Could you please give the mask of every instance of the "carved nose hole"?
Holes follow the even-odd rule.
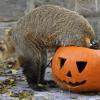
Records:
[[[67,73],[68,78],[69,77],[72,77],[72,75],[70,71]]]

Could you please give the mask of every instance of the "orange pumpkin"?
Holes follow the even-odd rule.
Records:
[[[63,89],[65,90],[69,90],[77,92],[90,91],[100,91],[100,50],[96,50],[80,47],[76,47],[72,46],[74,47],[60,47],[56,52],[53,58],[52,63],[52,70],[55,82]]]

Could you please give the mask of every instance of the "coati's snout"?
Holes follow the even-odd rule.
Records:
[[[91,45],[90,48],[97,49],[95,48],[99,48],[99,41],[98,41],[95,39],[91,41]]]
[[[87,47],[94,49],[95,49],[99,48],[99,44],[98,40],[94,39],[91,40],[90,38],[85,38],[86,43]]]

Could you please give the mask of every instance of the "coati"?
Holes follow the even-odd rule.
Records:
[[[11,45],[8,33],[10,31],[8,29],[7,30],[5,30],[5,37],[3,37],[2,36],[0,37],[0,63],[2,67],[4,66],[5,63],[8,66],[12,67],[12,68],[14,68],[14,69],[19,69],[20,68],[20,63],[18,59],[17,56],[14,55],[12,56],[12,54],[15,52],[15,48]],[[2,37],[2,38],[1,37]],[[13,57],[14,56],[14,57]]]
[[[11,42],[10,39],[9,34],[8,36],[9,29],[6,29],[5,32],[5,36],[1,36],[0,41],[0,59],[5,60],[12,56],[11,54],[15,52],[15,48],[10,44],[13,44],[9,42]]]
[[[25,16],[20,19],[19,20],[14,27],[11,28],[6,35],[8,42],[7,40],[7,45],[10,45],[9,48],[15,48],[16,55],[17,55],[23,69],[23,72],[26,77],[28,83],[31,88],[35,89],[39,88],[38,83],[44,83],[44,75],[47,59],[47,49],[56,49],[61,46],[74,46],[91,47],[95,46],[97,43],[94,42],[95,38],[95,34],[93,29],[87,20],[82,16],[77,13],[78,12],[71,11],[65,8],[59,6],[53,5],[43,5],[41,6],[36,8],[32,10],[29,14]]]

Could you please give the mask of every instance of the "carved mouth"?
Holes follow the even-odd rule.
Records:
[[[83,84],[86,83],[86,80],[84,80],[80,82],[75,82],[75,83],[63,81],[64,83],[72,87],[75,87]]]

